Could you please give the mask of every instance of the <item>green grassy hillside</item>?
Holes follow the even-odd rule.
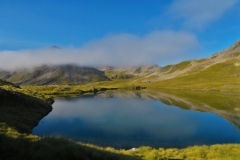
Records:
[[[172,73],[176,71],[180,71],[190,66],[191,65],[191,61],[182,61],[184,62],[180,62],[179,64],[174,65],[170,65],[163,67],[162,71],[163,70],[168,72],[165,73],[169,74]]]
[[[19,92],[14,92],[3,89],[0,88],[0,123],[4,123],[20,132],[31,133],[32,128],[36,125],[37,125],[39,120],[42,118],[52,110],[51,104],[50,104],[45,101],[36,98],[31,96],[29,96]]]
[[[220,90],[222,91],[227,90],[236,91],[240,91],[240,65],[236,65],[240,62],[240,60],[236,59],[234,60],[230,60],[220,63],[215,64],[209,67],[204,70],[186,75],[182,76],[180,76],[169,79],[156,82],[152,82],[151,84],[145,84],[149,86],[168,88],[183,89],[204,90],[214,90],[212,91]]]

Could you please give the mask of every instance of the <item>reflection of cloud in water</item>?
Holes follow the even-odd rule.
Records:
[[[198,114],[193,111],[185,111],[175,107],[166,106],[157,101],[148,101],[132,99],[115,99],[117,98],[105,99],[98,98],[86,99],[80,98],[73,101],[69,101],[57,100],[54,105],[54,110],[49,116],[48,114],[48,119],[57,119],[62,118],[70,120],[74,118],[78,118],[82,121],[88,126],[97,130],[101,130],[101,131],[119,135],[132,135],[137,132],[141,131],[147,134],[151,135],[160,136],[164,138],[170,137],[178,135],[183,137],[193,135],[197,128],[196,121],[192,121],[194,120]]]
[[[128,92],[130,91],[107,91],[95,95],[76,98],[61,99],[57,99],[53,106],[53,111],[41,121],[39,125],[33,129],[33,133],[40,136],[47,135],[60,135],[84,142],[104,146],[110,146],[120,148],[130,148],[138,146],[146,145],[154,147],[186,147],[192,145],[235,143],[240,143],[239,131],[222,118],[214,114],[227,115],[232,114],[212,108],[202,103],[198,103],[194,102],[168,94],[152,92],[138,91]],[[201,112],[193,111],[199,109],[206,112]],[[194,109],[192,110],[183,110],[186,109]],[[180,106],[180,108],[172,106]]]

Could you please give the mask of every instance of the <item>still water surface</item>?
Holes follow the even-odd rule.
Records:
[[[33,129],[33,133],[40,136],[51,135],[58,135],[70,138],[81,142],[90,143],[102,146],[110,146],[116,148],[123,148],[128,149],[134,147],[144,146],[161,147],[176,147],[180,148],[194,145],[232,143],[240,143],[240,131],[231,124],[219,116],[212,113],[200,112],[192,110],[185,110],[175,106],[170,106],[165,104],[158,100],[152,99],[144,99],[133,97],[124,97],[113,96],[108,98],[95,95],[96,96],[62,99],[56,99],[53,105],[53,111],[39,122],[38,126]]]

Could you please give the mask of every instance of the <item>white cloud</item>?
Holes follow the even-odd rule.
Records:
[[[205,27],[211,22],[219,18],[228,10],[235,5],[238,1],[236,0],[176,0],[171,6],[169,11],[171,16],[178,19],[183,19],[184,21],[184,26],[187,27],[196,29],[200,29]]]
[[[49,49],[22,50],[18,51],[4,51],[0,52],[0,68],[5,69],[12,69],[26,67],[31,67],[40,65],[45,64],[67,64],[72,63],[84,66],[132,66],[148,64],[166,64],[171,63],[177,60],[182,60],[187,57],[193,57],[193,49],[196,49],[199,45],[197,38],[193,34],[186,32],[180,31],[178,32],[174,31],[166,30],[164,31],[156,31],[149,34],[143,37],[139,37],[134,35],[128,34],[110,35],[98,40],[88,43],[81,48]]]

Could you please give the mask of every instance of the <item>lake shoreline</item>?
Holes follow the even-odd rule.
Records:
[[[118,150],[111,148],[107,147],[107,148],[95,146],[96,145],[92,145],[92,150],[87,153],[86,155],[96,151],[95,150],[102,152],[103,150],[102,157],[107,156],[112,157],[109,159],[116,159],[116,155],[118,157],[124,156],[124,158],[127,154],[127,159],[137,159],[141,157],[148,157],[150,153],[156,155],[170,158],[170,157],[174,158],[185,159],[184,157],[191,157],[190,154],[191,151],[196,149],[204,153],[203,157],[211,153],[212,154],[215,152],[216,154],[220,154],[219,151],[215,151],[214,149],[214,148],[218,148],[221,152],[223,151],[227,151],[232,154],[228,156],[231,157],[235,158],[239,156],[239,152],[233,152],[233,154],[231,149],[236,148],[233,150],[240,149],[240,145],[238,144],[228,144],[226,145],[222,144],[222,145],[200,146],[191,147],[179,149],[174,149],[174,153],[173,151],[172,153],[173,149],[169,148],[159,150],[151,147],[144,147],[136,148],[136,150]],[[67,144],[69,143],[74,146],[77,145],[71,149],[77,151],[74,149],[78,148],[79,143],[80,142],[69,142],[64,139],[53,137],[49,138],[47,141],[43,138],[35,137],[34,139],[38,141],[40,143],[41,141],[45,141],[44,143],[51,145],[52,142],[55,141],[58,143]],[[28,137],[22,133],[18,133],[18,135],[17,139],[13,140],[10,139],[3,136],[0,140],[1,142],[5,142],[8,143],[4,140],[12,141],[13,142],[12,147],[8,148],[4,147],[5,151],[9,151],[9,152],[13,150],[15,144],[14,141],[22,141],[20,137]],[[60,153],[64,155],[64,153],[66,149],[62,150],[59,147],[58,151],[53,153],[53,155],[57,155],[57,153]],[[25,138],[27,139],[22,142],[24,144],[30,143],[31,139]],[[52,111],[48,110],[49,111],[44,113],[46,114],[41,114],[42,117],[44,117],[50,113]],[[41,145],[37,143],[35,147],[39,146],[48,148],[50,151],[51,149],[46,146]],[[26,153],[23,157],[29,157],[27,156],[33,157],[33,155],[26,155],[30,153]],[[85,95],[89,93],[91,94],[95,92],[85,92]],[[12,134],[4,134],[5,135],[12,137]],[[225,158],[229,155],[225,154],[227,155],[222,155],[223,158]],[[37,123],[37,125],[42,118],[39,118]],[[202,157],[198,155],[200,154],[196,154],[195,157]],[[112,153],[113,153],[117,154],[113,156]],[[45,151],[41,151],[41,156],[43,152]],[[168,153],[172,152],[171,153],[173,154],[166,154]],[[31,133],[27,133],[28,136]],[[1,136],[3,133],[1,131]],[[84,148],[79,148],[81,150]],[[10,154],[8,158],[11,157]],[[189,155],[187,154],[189,151]],[[65,158],[67,154],[65,154]],[[47,111],[46,107],[45,110]],[[83,144],[84,146],[87,145]],[[78,157],[80,156],[75,156]]]

